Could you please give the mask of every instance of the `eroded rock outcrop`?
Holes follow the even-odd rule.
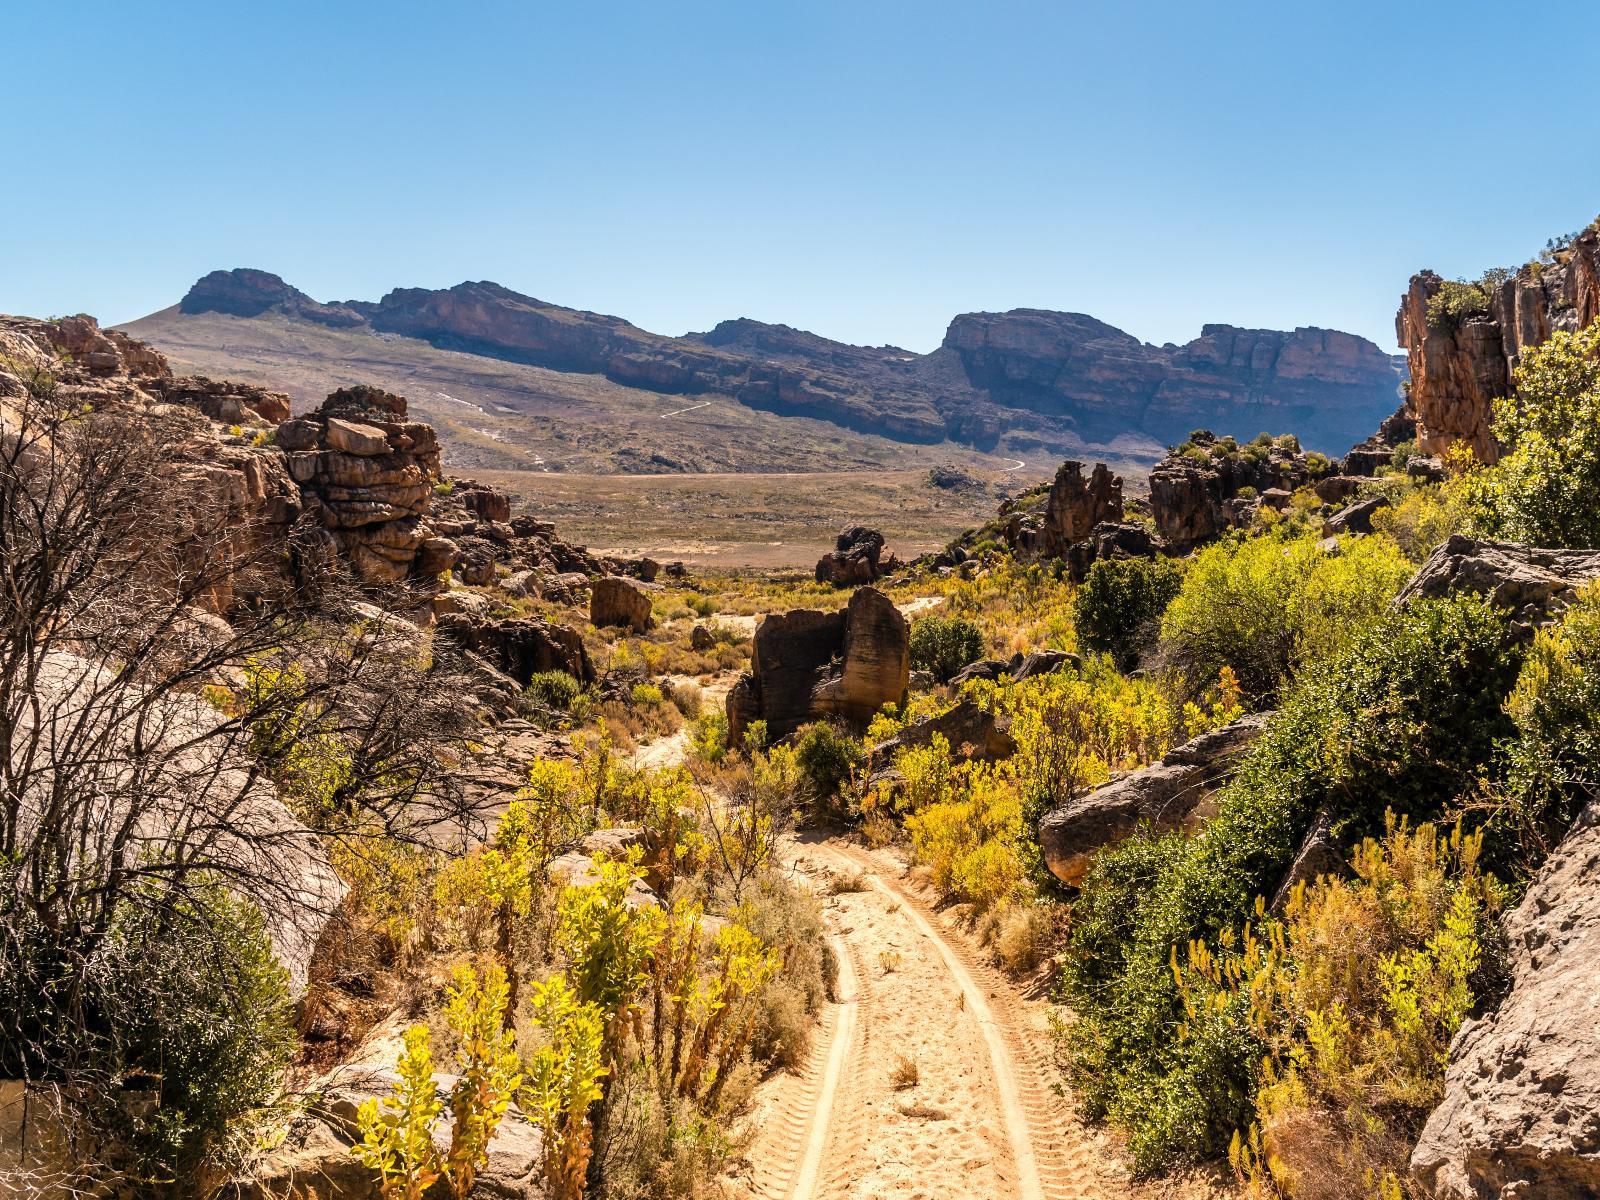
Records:
[[[840,587],[872,583],[900,565],[892,551],[885,557],[885,538],[877,531],[861,525],[845,528],[837,537],[834,550],[822,557],[815,567],[816,581]]]
[[[1498,607],[1510,610],[1514,621],[1527,625],[1543,624],[1559,615],[1586,583],[1600,577],[1600,551],[1544,549],[1454,535],[1434,551],[1396,597],[1395,605],[1402,605],[1415,598],[1444,596],[1465,590],[1483,595]]]
[[[481,655],[495,668],[522,686],[526,686],[534,674],[549,671],[563,671],[584,684],[593,683],[596,674],[580,634],[570,627],[534,618],[495,621],[479,619],[468,613],[445,613],[438,618],[438,633],[465,649]]]
[[[873,587],[857,589],[845,610],[829,613],[812,610],[797,610],[765,617],[755,634],[750,673],[741,678],[727,696],[730,739],[736,742],[751,720],[765,720],[771,737],[784,737],[809,721],[830,717],[862,723],[885,704],[901,702],[909,685],[909,626],[888,597]]]
[[[432,426],[408,419],[405,398],[360,385],[333,392],[317,410],[279,425],[276,444],[287,454],[289,471],[300,486],[310,512],[318,519],[360,579],[373,584],[396,584],[411,575],[428,533],[421,527],[440,476],[438,442]]]
[[[1016,750],[1016,741],[1011,737],[1009,717],[984,710],[972,700],[962,700],[945,712],[909,724],[893,737],[873,747],[873,760],[887,763],[902,749],[929,745],[936,736],[944,738],[954,753],[963,757],[992,760],[1010,757]]]
[[[1174,551],[1191,548],[1234,526],[1248,523],[1261,496],[1273,490],[1289,493],[1313,480],[1312,462],[1293,439],[1264,446],[1243,446],[1200,430],[1183,447],[1164,458],[1150,473],[1150,507],[1160,536]],[[1247,488],[1256,493],[1256,499],[1239,494]]]
[[[592,581],[590,600],[590,618],[593,625],[623,627],[637,633],[647,632],[654,625],[650,593],[641,584],[623,576],[608,575]]]
[[[1425,1194],[1441,1200],[1564,1200],[1600,1195],[1600,803],[1591,803],[1547,862],[1522,901],[1502,922],[1510,949],[1511,989],[1494,1013],[1463,1024],[1451,1048],[1443,1099],[1429,1119],[1411,1159],[1412,1176]]]
[[[1182,827],[1201,816],[1206,798],[1231,776],[1237,761],[1263,730],[1270,714],[1251,714],[1175,748],[1155,764],[1120,777],[1044,815],[1037,830],[1045,862],[1052,874],[1068,886],[1079,886],[1096,852],[1131,836],[1144,823],[1158,830]]]
[[[1396,317],[1396,336],[1407,353],[1411,380],[1410,401],[1416,418],[1418,443],[1425,454],[1442,455],[1456,442],[1466,443],[1480,460],[1494,462],[1499,452],[1491,430],[1492,402],[1513,392],[1513,373],[1526,349],[1542,344],[1554,331],[1583,329],[1600,315],[1600,230],[1591,225],[1546,262],[1533,262],[1484,288],[1480,315],[1429,320],[1429,302],[1449,284],[1430,270],[1413,275]]]

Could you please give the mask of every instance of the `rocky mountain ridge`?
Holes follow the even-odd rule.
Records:
[[[413,337],[440,347],[560,370],[598,375],[623,386],[659,394],[726,395],[755,410],[820,418],[845,428],[923,445],[952,440],[984,450],[1052,449],[1072,438],[1108,440],[1127,433],[1173,442],[1198,425],[1250,435],[1264,426],[1300,428],[1309,443],[1337,450],[1355,440],[1393,407],[1398,379],[1393,361],[1370,341],[1336,331],[1305,327],[1291,332],[1209,325],[1187,345],[1153,346],[1087,315],[1030,309],[958,315],[937,350],[925,355],[894,347],[855,347],[782,325],[737,318],[707,331],[673,338],[643,330],[620,318],[550,304],[483,280],[444,289],[397,288],[378,301],[319,302],[266,271],[214,271],[198,282],[172,311],[174,319],[212,312],[247,318],[273,313],[329,327]]]
[[[1426,454],[1441,455],[1457,442],[1464,442],[1481,461],[1493,462],[1500,452],[1491,431],[1492,401],[1514,392],[1513,376],[1523,350],[1543,344],[1556,330],[1581,330],[1600,316],[1600,227],[1599,221],[1542,259],[1531,261],[1515,271],[1490,272],[1480,282],[1448,281],[1426,269],[1412,277],[1396,316],[1396,337],[1407,353],[1411,383],[1410,402],[1416,416],[1418,445]],[[1443,312],[1439,302],[1448,291],[1465,300],[1464,311]]]

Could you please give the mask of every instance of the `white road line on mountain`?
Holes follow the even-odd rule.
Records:
[[[480,406],[471,402],[461,399],[439,391],[435,391],[435,396],[441,399],[451,402],[459,404],[478,412],[483,415],[488,415],[486,411]]]
[[[1015,466],[1005,468],[1003,473],[1007,473],[1014,472],[1023,468],[1026,464],[1024,460],[1011,460],[1015,462]]]
[[[697,410],[708,406],[713,402],[707,401],[669,412],[660,414],[662,419],[679,415]]]

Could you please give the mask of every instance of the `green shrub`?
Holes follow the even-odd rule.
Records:
[[[909,640],[910,659],[912,668],[931,672],[940,683],[947,682],[962,669],[982,656],[984,643],[981,632],[975,624],[965,619],[928,616],[915,621],[911,626]]]
[[[630,700],[633,705],[644,707],[660,707],[665,701],[665,697],[659,685],[641,682],[633,685],[630,691]]]
[[[1489,295],[1475,284],[1457,280],[1443,282],[1437,292],[1429,299],[1426,310],[1426,320],[1429,328],[1443,332],[1454,332],[1469,319],[1488,316],[1489,310]]]
[[[1151,559],[1103,560],[1094,562],[1076,596],[1075,622],[1080,646],[1110,653],[1119,669],[1127,671],[1136,664],[1141,650],[1156,638],[1162,613],[1177,594],[1182,581],[1182,571],[1178,563],[1165,557]]]
[[[1600,548],[1600,356],[1600,323],[1577,333],[1558,331],[1544,345],[1526,351],[1516,372],[1517,396],[1496,403],[1494,433],[1509,451],[1494,467],[1473,476],[1482,532],[1547,548]]]
[[[1509,766],[1503,806],[1495,818],[1495,847],[1506,846],[1509,852],[1501,867],[1510,878],[1526,879],[1560,839],[1584,805],[1600,792],[1600,611],[1600,590],[1591,584],[1557,624],[1538,631],[1506,707],[1518,733],[1508,752]]]
[[[258,910],[211,883],[172,905],[148,909],[129,902],[119,910],[82,993],[68,998],[60,988],[74,954],[68,936],[38,928],[0,951],[0,1075],[61,1082],[76,1102],[93,1141],[123,1145],[129,1174],[148,1178],[191,1179],[204,1168],[228,1170],[246,1155],[280,1089],[295,1046],[287,974],[276,959]],[[136,1079],[151,1080],[153,1108],[146,1116],[129,1107],[122,1089]]]
[[[841,788],[865,756],[862,743],[841,726],[826,721],[804,727],[796,736],[795,748],[799,763],[813,798],[818,804],[825,804],[838,795]]]
[[[1258,706],[1271,703],[1293,672],[1305,663],[1331,660],[1359,627],[1382,612],[1414,569],[1391,541],[1373,537],[1345,539],[1337,556],[1323,551],[1316,533],[1295,536],[1274,534],[1220,542],[1196,553],[1161,621],[1161,653],[1191,696],[1214,683],[1225,665],[1233,671],[1244,694]]]
[[[1179,1037],[1188,1018],[1171,968],[1175,951],[1193,939],[1210,939],[1249,920],[1257,895],[1271,895],[1319,810],[1346,840],[1381,831],[1388,810],[1424,821],[1473,788],[1511,728],[1502,706],[1520,659],[1508,625],[1483,599],[1465,597],[1421,602],[1379,616],[1339,658],[1305,674],[1217,798],[1217,815],[1196,836],[1140,834],[1097,858],[1078,899],[1063,990],[1078,1016],[1072,1039],[1073,1072],[1091,1111],[1107,1114],[1129,1131],[1131,1148],[1141,1169],[1152,1170],[1185,1157],[1220,1153],[1250,1116],[1259,1067],[1258,1047],[1224,1028]]]
[[[533,673],[525,690],[525,695],[534,702],[549,708],[565,711],[569,710],[581,691],[581,685],[575,677],[565,671],[553,670]]]

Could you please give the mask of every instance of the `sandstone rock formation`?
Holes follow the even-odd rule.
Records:
[[[625,627],[636,633],[646,633],[653,625],[650,594],[639,585],[626,577],[611,575],[593,581],[590,600],[590,618],[593,625]]]
[[[1406,348],[1411,380],[1410,400],[1417,421],[1417,437],[1424,454],[1441,455],[1455,442],[1464,442],[1482,461],[1494,461],[1499,451],[1490,428],[1492,401],[1513,392],[1512,374],[1524,350],[1542,344],[1554,331],[1583,329],[1600,315],[1600,228],[1593,224],[1546,262],[1532,262],[1485,289],[1484,314],[1456,322],[1428,322],[1428,303],[1447,283],[1429,270],[1413,276],[1396,317],[1397,339]]]
[[[412,573],[427,535],[420,522],[429,510],[435,484],[439,481],[439,449],[433,428],[425,423],[407,420],[405,398],[360,385],[332,393],[316,411],[278,426],[277,445],[287,454],[290,473],[300,485],[309,511],[319,520],[360,579],[377,585],[399,582]]]
[[[1510,948],[1511,989],[1494,1013],[1464,1023],[1451,1048],[1443,1099],[1427,1122],[1411,1160],[1412,1175],[1424,1194],[1443,1200],[1566,1198],[1600,1195],[1600,803],[1591,803],[1541,870],[1523,900],[1502,922]]]
[[[1377,511],[1390,505],[1388,498],[1382,495],[1374,495],[1349,505],[1324,521],[1322,532],[1323,537],[1332,537],[1349,533],[1366,534],[1372,532],[1372,517]]]
[[[1075,544],[1088,540],[1095,528],[1103,523],[1119,524],[1124,518],[1121,478],[1112,474],[1103,463],[1097,463],[1086,481],[1082,476],[1083,463],[1068,460],[1060,465],[1047,496],[1044,509],[1036,523],[1022,523],[1013,536],[1008,528],[1008,540],[1024,551],[1052,557],[1066,557]]]
[[[1185,449],[1171,453],[1150,472],[1150,505],[1160,537],[1175,551],[1187,550],[1236,525],[1247,524],[1255,503],[1239,497],[1242,489],[1251,488],[1259,495],[1273,488],[1291,492],[1313,480],[1310,459],[1296,447],[1274,444],[1269,448],[1240,446],[1202,431],[1193,435]]]
[[[570,627],[534,618],[497,621],[482,621],[464,613],[449,613],[438,617],[438,634],[465,649],[481,655],[494,667],[522,686],[526,686],[535,673],[562,670],[584,684],[593,683],[597,675],[579,633]]]
[[[853,526],[845,529],[837,536],[834,550],[822,557],[816,566],[815,577],[817,581],[839,587],[856,586],[873,582],[899,565],[892,553],[884,560],[885,539],[881,533],[863,526]]]
[[[902,749],[930,744],[935,736],[943,737],[955,754],[972,759],[993,760],[1010,757],[1016,750],[1016,743],[1009,733],[1009,718],[986,711],[971,700],[963,700],[943,713],[914,722],[889,739],[874,746],[872,752],[875,761],[887,763]]]
[[[1080,884],[1096,852],[1131,836],[1142,823],[1157,829],[1177,829],[1199,816],[1206,797],[1229,778],[1238,759],[1261,733],[1270,714],[1251,714],[1175,748],[1155,764],[1116,779],[1047,813],[1040,821],[1038,834],[1046,865],[1055,877],[1073,888]]]
[[[940,349],[923,356],[895,347],[853,347],[784,326],[745,320],[726,321],[707,333],[675,338],[652,334],[615,317],[562,308],[484,281],[438,290],[399,288],[378,301],[320,304],[265,271],[214,272],[193,287],[172,318],[215,311],[246,317],[272,312],[333,327],[361,324],[374,330],[424,339],[435,345],[562,370],[602,375],[616,383],[662,394],[725,394],[752,408],[816,418],[905,441],[931,443],[950,438],[988,449],[1001,443],[1065,450],[1083,440],[1139,431],[1160,441],[1175,441],[1197,424],[1248,434],[1264,426],[1298,428],[1311,441],[1331,448],[1350,444],[1392,406],[1397,379],[1393,364],[1374,344],[1348,334],[1314,328],[1283,332],[1209,325],[1188,345],[1152,346],[1086,315],[1032,310],[964,314],[953,319]]]
[[[755,632],[751,670],[728,694],[729,739],[736,742],[752,720],[765,720],[771,737],[785,737],[803,724],[828,716],[863,723],[885,704],[901,702],[909,684],[909,626],[890,600],[875,588],[864,587],[853,593],[847,609],[827,614],[811,609],[767,616]]]
[[[1544,623],[1559,615],[1583,585],[1600,576],[1600,551],[1550,550],[1454,535],[1434,551],[1394,600],[1398,606],[1418,597],[1437,597],[1466,590],[1487,596],[1497,607],[1509,609],[1516,622],[1532,625]]]

